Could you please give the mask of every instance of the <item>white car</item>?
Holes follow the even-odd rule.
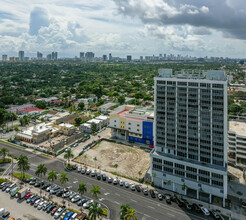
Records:
[[[121,179],[119,182],[120,187],[121,186],[125,185],[124,184],[124,183]]]
[[[112,178],[110,177],[108,177],[108,183],[112,183]]]
[[[113,180],[113,184],[116,185],[117,185],[118,181],[115,177]]]
[[[37,208],[38,210],[42,209],[43,206],[45,202],[43,201],[39,203]]]
[[[72,203],[78,202],[81,198],[79,195],[75,195],[77,196],[74,196],[71,200]]]
[[[131,183],[130,188],[132,191],[135,191],[135,186],[136,185],[132,184]]]
[[[39,204],[39,202],[40,204],[42,200],[41,199],[37,200],[34,204],[34,207],[37,207]]]
[[[90,204],[94,203],[94,200],[91,200],[87,201],[87,202],[83,204],[83,208],[88,209],[90,206]]]
[[[83,168],[79,167],[77,169],[78,172],[81,172],[81,169]]]
[[[91,177],[95,177],[96,174],[94,169],[93,171],[92,169],[91,173]]]
[[[207,208],[206,208],[202,206],[201,209],[202,212],[207,216],[211,215],[210,214],[210,213]]]
[[[74,213],[71,218],[70,220],[75,220],[78,215],[77,213]]]

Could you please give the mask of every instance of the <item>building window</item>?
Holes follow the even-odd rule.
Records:
[[[141,125],[137,124],[137,128],[138,127]]]
[[[139,131],[139,129],[136,130]]]
[[[131,125],[131,123],[128,123],[128,125]]]

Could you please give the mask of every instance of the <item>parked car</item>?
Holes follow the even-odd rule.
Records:
[[[46,201],[43,201],[39,203],[37,207],[38,210],[41,210],[45,202]]]
[[[95,170],[92,170],[91,173],[91,177],[95,177],[96,173],[95,175]]]
[[[218,214],[216,210],[211,210],[211,213],[215,219],[220,219],[220,215]]]
[[[63,194],[62,197],[64,198],[68,198],[70,196],[71,192],[67,192]]]
[[[183,203],[177,198],[176,197],[176,202],[180,208],[181,207],[183,206]]]
[[[97,173],[96,176],[97,176],[97,180],[101,180],[101,176],[100,173]]]
[[[43,211],[46,211],[49,207],[53,205],[53,202],[49,201],[48,203],[43,206]]]
[[[202,212],[201,211],[200,207],[195,203],[193,203],[192,206],[194,210],[198,213]]]
[[[36,178],[33,177],[26,179],[25,182],[28,183],[35,179]]]
[[[149,191],[152,198],[153,198],[157,197],[155,195],[155,193],[152,189]],[[171,199],[171,198],[170,197],[170,199]]]
[[[78,206],[81,206],[89,200],[86,198],[82,198],[84,199],[79,200],[77,203]]]
[[[158,193],[157,196],[159,200],[163,200],[163,195],[160,193]]]
[[[5,214],[2,215],[3,218],[8,219],[7,217],[11,214],[9,213],[11,212],[7,211],[3,213]]]
[[[0,189],[4,188],[2,187],[8,183],[9,182],[3,182],[2,184],[1,182]]]
[[[201,210],[204,214],[204,215],[209,216],[210,215],[210,211],[209,213],[208,209],[203,206],[202,205]]]
[[[49,183],[45,183],[42,187],[41,185],[41,189],[45,190],[52,185]]]
[[[110,177],[108,177],[108,183],[112,183],[112,178]]]
[[[147,188],[143,188],[142,190],[144,194],[144,195],[148,195],[148,189]]]
[[[46,212],[49,213],[56,207],[53,203],[52,205],[51,205],[47,208]]]
[[[71,220],[75,220],[77,218],[78,214],[76,213],[74,213],[70,219]]]
[[[77,165],[75,163],[73,166],[72,164],[72,169],[75,170],[77,169]]]
[[[36,201],[37,201],[41,198],[37,196],[38,197],[33,198],[31,201],[31,205],[34,205]]]
[[[70,200],[77,195],[79,195],[77,193],[73,192],[72,191],[69,197]]]
[[[129,188],[129,183],[126,181],[124,184],[126,188]]]
[[[88,209],[90,205],[90,204],[94,203],[94,200],[91,200],[87,201],[87,202],[83,204],[83,208]]]
[[[165,199],[167,204],[171,204],[171,196],[172,195],[168,194],[163,195],[165,196]]]
[[[124,183],[121,179],[119,182],[120,187],[121,186],[125,185],[124,184]]]
[[[29,193],[28,192],[25,196],[25,200],[26,200],[33,195]]]
[[[52,189],[51,192],[53,194],[55,194],[61,190],[63,190],[59,187],[56,187]]]
[[[135,191],[135,186],[136,185],[132,184],[131,183],[130,188],[132,191]]]
[[[176,202],[177,197],[175,193],[172,197],[171,195],[171,200],[172,202]]]
[[[77,171],[80,172],[81,172],[81,167],[78,166]]]
[[[38,207],[38,206],[42,201],[43,203],[43,199],[40,199],[36,201],[35,200],[34,207]]]
[[[71,200],[72,203],[78,202],[81,198],[79,195],[75,195],[77,196],[74,196]]]
[[[36,178],[34,178],[28,183],[31,185],[35,185],[36,181]]]
[[[69,220],[72,216],[74,213],[72,212],[71,212],[67,213],[67,214],[64,218],[64,220]]]
[[[62,213],[66,211],[66,207],[64,206],[62,207],[60,207],[56,212],[54,216],[55,219],[58,219]]]
[[[86,175],[90,175],[91,171],[92,170],[88,169],[86,171]]]
[[[2,191],[5,191],[11,184],[12,183],[8,183],[6,184],[2,187]]]
[[[115,177],[113,180],[113,184],[116,185],[118,184],[118,181]]]
[[[60,219],[60,220],[64,220],[64,217],[67,216],[65,215],[71,211],[67,210],[61,214]]]
[[[138,192],[141,192],[141,187],[138,185],[135,186],[135,187]]]
[[[32,199],[37,196],[33,195],[29,197],[26,201],[26,203],[31,203]]]
[[[186,199],[184,203],[187,210],[192,210],[192,204],[191,206],[187,200]]]
[[[51,214],[52,215],[56,214],[54,213],[59,209],[56,207],[52,209]]]
[[[86,169],[84,168],[82,168],[81,171],[82,174],[85,174],[86,173]]]
[[[14,183],[10,185],[9,184],[8,188],[6,188],[5,192],[9,193],[11,190],[12,189],[16,187],[16,184]]]
[[[102,180],[105,181],[106,181],[106,175],[104,174],[102,174]]]

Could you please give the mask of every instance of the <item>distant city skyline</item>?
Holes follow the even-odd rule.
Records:
[[[64,0],[44,1],[35,0],[28,4],[23,0],[18,0],[14,2],[7,1],[1,2],[0,17],[0,48],[1,54],[6,54],[10,57],[17,56],[18,51],[25,51],[25,56],[32,57],[39,51],[46,57],[51,51],[58,51],[60,57],[70,57],[79,56],[80,51],[93,51],[97,57],[111,53],[115,56],[124,57],[131,55],[133,59],[146,55],[150,56],[154,54],[177,54],[200,57],[219,57],[242,58],[246,57],[245,45],[246,41],[246,32],[243,21],[246,20],[246,7],[244,0],[221,0],[217,1],[211,0],[204,1],[176,0],[137,0],[133,1],[105,0],[92,1],[86,0],[80,2],[73,0],[68,1]]]

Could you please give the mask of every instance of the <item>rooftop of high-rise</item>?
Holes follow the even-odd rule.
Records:
[[[157,77],[171,78],[188,79],[203,80],[201,79],[209,80],[222,81],[226,81],[227,79],[227,75],[226,77],[225,71],[221,70],[188,70],[174,71],[174,73],[172,69],[159,69],[158,71],[158,75]]]

